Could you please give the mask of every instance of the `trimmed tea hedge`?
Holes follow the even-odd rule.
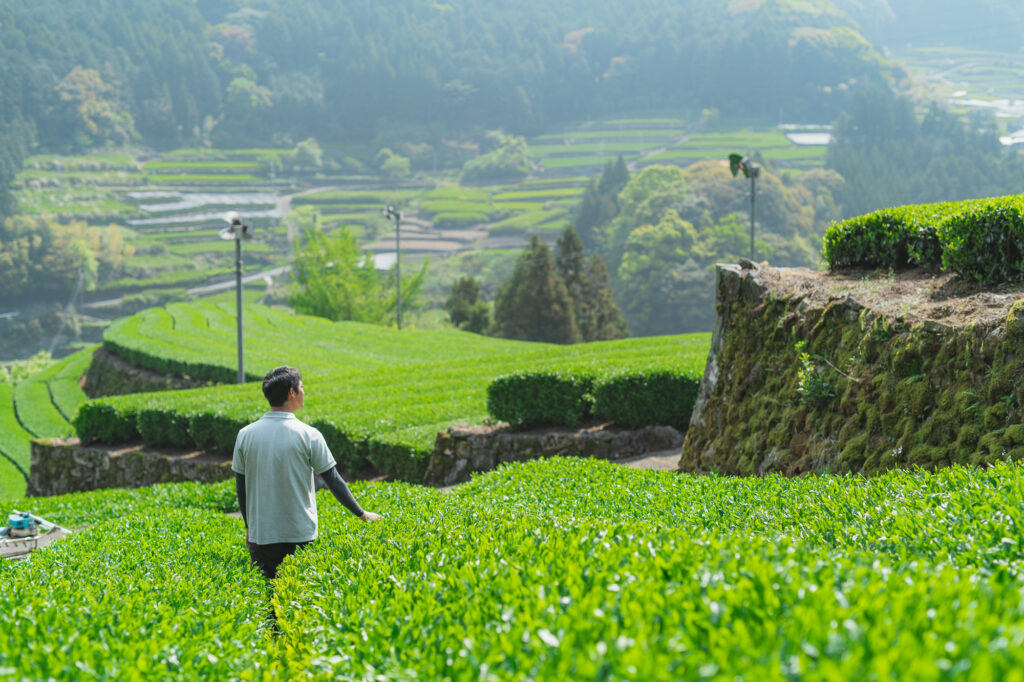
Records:
[[[646,372],[634,372],[617,375],[597,381],[595,386],[593,412],[595,416],[610,419],[617,425],[628,428],[637,428],[650,425],[666,425],[684,429],[688,426],[702,376],[696,373],[665,370],[653,370]]]
[[[829,226],[824,238],[823,255],[832,270],[855,267],[899,269],[914,266],[949,270],[969,279],[989,283],[1024,279],[1024,194],[1005,197],[909,206],[881,210]]]
[[[487,410],[495,418],[525,427],[545,424],[574,426],[590,415],[592,399],[590,395],[593,388],[593,377],[557,371],[536,373],[523,372],[496,378],[487,388]]]
[[[487,408],[492,417],[523,427],[550,425],[574,426],[586,418],[593,417],[608,419],[625,428],[638,428],[651,425],[668,425],[683,429],[687,427],[702,376],[692,368],[688,370],[656,368],[604,375],[556,372],[522,372],[500,377],[487,386]]]

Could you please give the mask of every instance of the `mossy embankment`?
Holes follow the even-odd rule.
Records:
[[[973,290],[957,294],[950,282],[923,275],[914,283],[905,275],[836,276],[815,272],[725,265],[718,268],[716,322],[711,352],[680,460],[682,470],[743,474],[833,472],[877,473],[896,468],[934,468],[955,464],[981,464],[1024,459],[1024,294],[1020,286],[991,291]],[[803,340],[808,357],[802,361],[796,345]],[[809,389],[808,373],[819,381]]]

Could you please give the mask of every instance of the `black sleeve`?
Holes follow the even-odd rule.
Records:
[[[365,513],[360,505],[356,502],[343,478],[338,471],[337,465],[319,475],[338,501],[355,515],[360,517]]]
[[[244,522],[247,528],[246,507],[246,495],[245,476],[236,472],[235,477],[236,490],[240,511]]]

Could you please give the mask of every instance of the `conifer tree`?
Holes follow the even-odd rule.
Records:
[[[603,237],[603,228],[619,213],[618,195],[630,180],[629,170],[621,154],[614,164],[609,161],[605,166],[600,178],[592,181],[585,190],[575,216],[575,226],[585,246],[592,247],[600,243]]]
[[[453,325],[460,329],[476,333],[484,333],[491,324],[490,310],[488,304],[480,298],[480,284],[472,277],[462,277],[452,284],[451,294],[444,306]]]
[[[581,333],[586,341],[608,340],[624,338],[629,335],[627,324],[617,303],[614,298],[610,285],[610,275],[604,260],[597,254],[593,254],[590,258],[587,271],[588,289],[585,309],[586,330],[581,324]]]
[[[581,340],[585,342],[626,337],[626,326],[618,306],[615,302],[609,286],[609,275],[607,267],[596,253],[589,260],[585,257],[582,240],[570,224],[559,239],[556,266],[558,274],[564,281],[568,293],[573,302],[574,313]]]
[[[556,271],[554,256],[548,246],[535,235],[521,255],[511,276],[499,290],[495,299],[494,320],[494,334],[505,338],[560,343],[573,343],[579,341],[580,337],[575,318],[572,300],[569,296],[564,282]]]

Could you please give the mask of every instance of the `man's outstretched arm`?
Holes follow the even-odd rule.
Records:
[[[371,512],[364,511],[354,498],[346,483],[338,471],[337,466],[335,466],[320,475],[325,484],[339,502],[355,515],[366,521],[375,520],[379,517]]]

